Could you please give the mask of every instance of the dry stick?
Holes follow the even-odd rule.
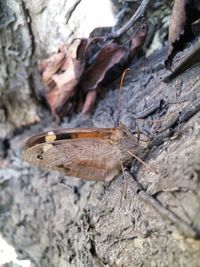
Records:
[[[132,185],[134,189],[135,192],[137,192],[137,195],[146,203],[152,206],[155,210],[157,212],[164,218],[173,223],[181,233],[185,236],[189,238],[199,238],[199,234],[193,227],[189,225],[185,222],[178,216],[173,212],[164,207],[161,203],[145,191],[142,187],[139,182],[137,182],[127,171],[123,171],[127,174],[125,175],[131,177]]]
[[[112,39],[113,38],[117,38],[119,37],[131,27],[141,16],[143,16],[144,13],[146,9],[149,2],[149,0],[143,0],[140,5],[136,11],[127,23],[115,32],[111,34]]]

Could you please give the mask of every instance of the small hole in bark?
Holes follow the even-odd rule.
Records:
[[[96,251],[95,245],[94,241],[91,241],[91,246],[90,250],[91,256],[92,254],[95,258],[97,256]]]

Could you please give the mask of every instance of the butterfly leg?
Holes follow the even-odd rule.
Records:
[[[122,196],[125,200],[127,197],[127,187],[128,189],[127,185],[128,183],[127,182],[127,178],[126,174],[124,170],[124,167],[122,161],[120,162],[122,171],[124,178],[124,182],[125,180],[124,184],[124,188]]]
[[[150,166],[150,165],[146,163],[141,159],[131,152],[129,151],[127,151],[130,155],[138,161],[142,163],[145,167],[156,174],[158,174],[157,170],[152,166]]]

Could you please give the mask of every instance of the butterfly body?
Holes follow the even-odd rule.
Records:
[[[125,125],[120,125],[119,127],[113,128],[89,128],[63,129],[47,132],[37,134],[28,140],[25,145],[24,159],[29,162],[41,167],[49,169],[56,170],[63,172],[67,175],[89,180],[106,181],[110,181],[120,172],[122,164],[126,164],[132,157],[129,153],[137,154],[143,150],[143,148]]]

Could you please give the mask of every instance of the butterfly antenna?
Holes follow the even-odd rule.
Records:
[[[119,125],[120,113],[120,106],[122,91],[123,88],[122,88],[124,80],[126,73],[126,72],[130,70],[130,68],[127,68],[123,71],[120,82],[119,95],[117,101],[117,125]]]
[[[123,175],[124,179],[124,183],[125,181],[124,186],[124,191],[122,197],[123,195],[125,200],[127,197],[127,188],[128,190],[127,183],[127,177],[125,172],[124,169],[122,162],[120,162]]]
[[[135,122],[136,122],[136,124],[137,138],[138,143],[139,143],[141,135],[141,133],[138,125],[137,118]]]
[[[147,168],[151,171],[155,173],[156,174],[158,174],[157,170],[143,161],[143,160],[138,157],[131,152],[130,151],[126,151],[137,160],[140,162]]]

